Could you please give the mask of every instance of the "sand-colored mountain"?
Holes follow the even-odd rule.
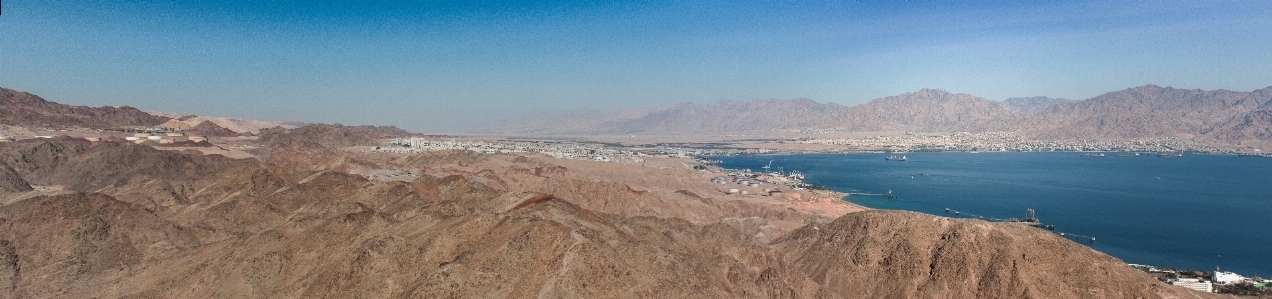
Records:
[[[466,151],[378,157],[374,153],[347,152],[340,157],[360,159],[361,163],[339,167],[352,172],[381,167],[420,175],[411,180],[369,180],[366,176],[339,171],[227,162],[214,167],[127,144],[87,146],[66,139],[11,146],[4,162],[20,161],[17,173],[40,181],[60,176],[32,170],[32,164],[66,168],[65,162],[90,163],[82,157],[113,158],[127,152],[173,162],[145,164],[109,174],[132,178],[89,193],[66,193],[24,197],[0,206],[0,294],[13,298],[299,298],[328,297],[355,298],[591,297],[612,298],[877,298],[1210,298],[1206,294],[1162,284],[1110,257],[1040,229],[903,212],[871,211],[844,214],[824,207],[849,205],[818,199],[806,191],[789,190],[779,197],[725,195],[707,180],[714,174],[687,169],[556,159],[544,156],[484,155]],[[335,126],[305,131],[274,132],[273,142],[311,136],[333,145],[364,130]]]
[[[147,111],[148,114],[172,118],[159,126],[164,127],[182,129],[190,129],[206,123],[231,131],[241,135],[256,134],[262,129],[276,128],[293,129],[302,126],[296,123],[276,121],[266,121],[238,118],[214,117],[193,115],[156,111]]]
[[[370,182],[362,177],[328,171],[295,172],[263,165],[235,167],[193,182],[154,181],[115,190],[115,197],[81,193],[35,198],[0,207],[0,219],[24,219],[0,224],[0,253],[8,253],[0,275],[11,295],[30,298],[71,297],[162,297],[166,298],[287,297],[700,297],[831,298],[888,297],[1003,298],[1194,298],[1191,290],[1165,286],[1111,258],[1038,229],[1000,227],[983,222],[895,212],[866,212],[847,215],[834,222],[805,227],[770,245],[748,233],[748,224],[734,220],[693,222],[681,219],[597,213],[552,195],[500,191],[462,177],[422,178],[416,182]],[[856,282],[846,277],[877,277]]]
[[[830,223],[810,224],[776,241],[775,248],[788,254],[795,264],[829,292],[855,295],[862,298],[1166,298],[1177,296],[1184,298],[1206,297],[1203,293],[1179,292],[1144,275],[1121,261],[1044,230],[1017,223],[991,223],[977,220],[945,218],[911,212],[878,210],[846,215]]]

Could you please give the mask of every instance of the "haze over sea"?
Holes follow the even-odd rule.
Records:
[[[888,154],[826,154],[716,157],[723,168],[760,170],[772,160],[772,169],[797,170],[806,175],[806,183],[822,185],[841,192],[885,193],[891,190],[896,197],[850,196],[845,200],[871,208],[907,210],[952,217],[966,217],[971,214],[992,218],[1024,218],[1026,209],[1033,208],[1042,222],[1056,226],[1054,231],[1096,237],[1097,241],[1071,239],[1130,263],[1213,271],[1216,266],[1247,276],[1272,277],[1272,179],[1272,159],[1221,155],[1187,155],[1182,158],[1160,158],[1155,155],[1136,157],[1116,157],[1112,152],[1101,158],[1086,158],[1071,152],[1027,153],[1003,152],[970,153],[949,152],[945,153],[906,153],[907,162],[885,161]],[[946,208],[963,212],[960,216],[945,212]]]

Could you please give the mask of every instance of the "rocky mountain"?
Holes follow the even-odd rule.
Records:
[[[4,88],[0,88],[0,124],[13,125],[72,126],[92,128],[115,128],[133,126],[152,126],[164,123],[168,118],[151,115],[131,107],[97,107],[73,106],[51,102],[32,94]]]
[[[927,89],[917,92],[879,99],[855,107],[847,107],[832,103],[825,104],[806,99],[746,101],[742,102],[724,100],[704,105],[685,103],[641,109],[625,109],[610,111],[565,111],[550,115],[530,117],[509,126],[504,132],[523,134],[646,134],[728,133],[798,129],[843,128],[854,130],[936,130],[940,129],[981,130],[992,127],[1001,122],[1015,120],[1025,117],[1023,113],[985,99],[965,94],[956,94],[934,89]]]
[[[739,102],[724,101],[703,105],[687,103],[641,109],[626,109],[610,111],[568,111],[542,117],[532,117],[509,126],[503,133],[528,135],[717,134],[797,129],[834,129],[863,132],[874,131],[902,131],[956,132],[1015,131],[1035,139],[1048,140],[1161,138],[1176,137],[1197,141],[1230,144],[1245,142],[1272,145],[1261,133],[1269,129],[1262,121],[1263,111],[1272,110],[1272,87],[1250,92],[1189,90],[1148,85],[1105,94],[1082,102],[1044,97],[1016,98],[995,102],[970,95],[931,89],[878,99],[852,107],[819,103],[806,99]]]
[[[1215,125],[1203,131],[1204,136],[1219,143],[1255,146],[1272,147],[1272,109],[1265,109],[1252,112]]]
[[[314,169],[327,169],[346,162],[342,157],[346,156],[339,148],[358,145],[378,145],[393,137],[403,137],[411,135],[411,133],[393,126],[351,126],[320,124],[312,124],[300,128],[288,129],[279,127],[261,130],[257,141],[262,147],[252,151],[263,161],[288,167]]]
[[[1266,88],[1262,91],[1250,92],[1187,90],[1148,85],[1109,93],[1084,101],[1052,106],[1029,120],[1030,126],[1036,129],[1036,137],[1044,139],[1179,137],[1192,138],[1212,127],[1249,113],[1271,100]]]
[[[1059,98],[1053,98],[1042,96],[1034,96],[1036,97],[1014,98],[1009,98],[1000,103],[1003,106],[1031,115],[1037,114],[1054,105],[1075,102],[1074,100]]]
[[[62,186],[69,190],[82,191],[92,191],[107,187],[116,187],[150,178],[191,179],[201,177],[213,171],[227,166],[246,162],[231,159],[218,155],[205,155],[159,150],[148,146],[129,143],[101,142],[91,142],[77,138],[60,138],[48,140],[34,139],[11,143],[0,148],[0,174],[12,191],[30,191],[29,187],[22,188],[23,184],[49,185]]]
[[[980,131],[993,130],[1001,127],[1001,123],[1024,118],[1024,114],[986,99],[966,94],[957,94],[935,89],[925,89],[918,92],[877,99],[861,105],[851,107],[848,114],[837,126],[860,130],[900,130],[949,131]]]
[[[332,171],[304,171],[263,164],[229,166],[195,179],[152,178],[92,193],[73,193],[33,197],[0,207],[0,295],[25,298],[110,297],[160,298],[301,297],[388,298],[411,297],[446,298],[498,297],[819,298],[908,297],[975,298],[1211,298],[1205,294],[1162,284],[1103,254],[1035,228],[902,212],[866,212],[850,214],[831,222],[811,221],[772,242],[769,216],[748,216],[727,210],[718,215],[689,220],[667,214],[642,214],[680,201],[684,208],[665,210],[690,216],[698,206],[716,206],[716,198],[601,181],[602,185],[566,183],[553,187],[567,196],[521,190],[517,182],[533,177],[562,178],[579,174],[545,159],[493,154],[459,167],[445,159],[411,159],[426,164],[416,171],[451,173],[443,176],[424,175],[413,181],[371,181],[362,176]],[[633,201],[635,209],[619,208],[601,212],[605,201]],[[677,198],[674,203],[651,200],[658,197]]]
[[[880,210],[848,214],[830,223],[808,225],[776,241],[776,248],[791,254],[794,265],[831,293],[850,294],[863,298],[1155,298],[1174,291],[1114,258],[1097,252],[1052,233],[1017,223],[991,223],[975,220],[942,218],[913,212]]]

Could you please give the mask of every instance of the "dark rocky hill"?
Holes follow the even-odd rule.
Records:
[[[151,115],[131,107],[91,107],[66,105],[48,101],[29,93],[0,88],[0,124],[17,125],[77,126],[91,128],[114,128],[132,126],[154,126],[164,123],[168,118]]]
[[[219,155],[206,155],[160,150],[148,146],[129,143],[101,142],[91,142],[76,138],[59,138],[48,140],[35,139],[17,142],[0,147],[0,162],[8,166],[22,181],[40,185],[60,185],[70,190],[90,191],[113,186],[117,187],[133,182],[150,178],[191,179],[201,177],[215,170],[231,165],[250,162],[230,159]]]

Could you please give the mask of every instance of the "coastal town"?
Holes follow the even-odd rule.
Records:
[[[1263,296],[1272,295],[1272,290],[1269,286],[1272,282],[1257,276],[1251,277],[1246,277],[1236,273],[1222,271],[1217,266],[1215,271],[1183,270],[1172,268],[1163,268],[1149,265],[1137,264],[1127,264],[1132,267],[1147,273],[1162,282],[1203,292],[1221,293],[1246,296]]]

